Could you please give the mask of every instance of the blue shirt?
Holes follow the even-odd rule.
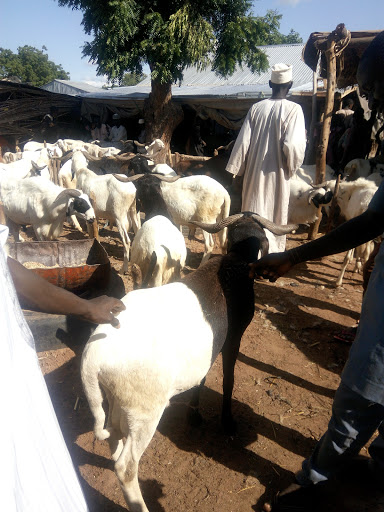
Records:
[[[375,259],[375,263],[363,301],[361,316],[356,338],[351,348],[348,360],[341,376],[342,382],[368,400],[384,405],[384,244],[383,242]],[[373,197],[368,209],[384,215],[384,181]]]

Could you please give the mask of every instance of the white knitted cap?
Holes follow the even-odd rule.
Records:
[[[273,65],[271,69],[271,82],[275,84],[284,84],[290,82],[292,79],[292,65],[282,64],[284,63],[279,63],[274,65]]]

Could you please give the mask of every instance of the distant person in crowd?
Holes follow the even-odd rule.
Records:
[[[41,136],[41,140],[49,143],[55,143],[59,137],[57,124],[52,114],[45,114],[42,121]]]
[[[291,510],[309,512],[315,500],[315,485],[334,477],[349,465],[378,429],[379,435],[368,448],[372,459],[367,458],[360,461],[361,473],[370,475],[370,480],[383,488],[384,476],[384,326],[383,304],[384,284],[384,245],[381,243],[364,297],[357,334],[341,377],[341,383],[335,395],[332,410],[332,415],[327,431],[320,440],[311,456],[303,462],[302,469],[296,476],[296,481],[301,487],[293,485],[279,496],[271,510],[280,512]],[[384,230],[384,183],[382,183],[370,203],[366,212],[343,224],[323,237],[282,253],[270,254],[251,265],[251,277],[260,276],[273,282],[285,274],[296,264],[349,250],[381,235]],[[265,510],[271,511],[270,505],[266,505]]]
[[[206,143],[203,139],[201,133],[201,120],[198,116],[193,124],[190,136],[187,142],[187,153],[192,155],[199,156],[205,156],[205,151]]]
[[[146,141],[146,135],[145,124],[145,120],[141,118],[141,119],[138,120],[139,130],[138,139],[137,139],[139,143],[144,144]]]
[[[292,66],[280,63],[272,67],[270,85],[272,92],[272,97],[254,104],[249,111],[234,145],[226,170],[235,176],[234,186],[239,177],[243,177],[242,196],[242,211],[252,211],[278,224],[287,224],[290,190],[289,179],[302,164],[304,159],[306,144],[306,136],[304,116],[301,106],[285,99],[292,85]],[[270,252],[279,252],[285,250],[286,236],[276,236],[268,231],[266,232],[269,242]]]
[[[120,300],[105,296],[89,300],[85,300],[63,289],[53,285],[16,261],[7,257],[4,248],[8,234],[8,227],[0,225],[0,323],[2,332],[0,347],[0,385],[3,390],[2,403],[6,416],[1,423],[0,434],[5,443],[3,453],[7,468],[3,473],[1,503],[3,511],[34,512],[87,512],[88,508],[54,411],[37,356],[33,337],[20,307],[16,292],[33,304],[41,311],[56,314],[72,314],[94,323],[111,323],[115,328],[120,326],[115,315],[126,308]]]
[[[371,111],[370,119],[365,119],[363,108],[359,107],[354,111],[351,125],[344,133],[339,142],[340,148],[342,151],[342,156],[340,162],[340,168],[342,171],[350,161],[356,158],[367,158],[370,152],[372,145],[372,128],[376,119],[376,110]]]
[[[127,140],[127,133],[126,129],[121,123],[121,119],[119,114],[113,114],[112,119],[112,125],[110,128],[109,136],[108,138],[109,140],[114,142],[122,140]]]
[[[342,108],[335,113],[335,115],[342,116],[345,128],[347,129],[347,128],[351,127],[353,118],[354,110],[353,111],[354,102],[352,98],[348,98],[343,101]]]
[[[91,124],[91,137],[92,141],[96,140],[100,141],[104,141],[108,139],[108,131],[107,127],[103,122],[102,124],[100,118],[96,118]]]

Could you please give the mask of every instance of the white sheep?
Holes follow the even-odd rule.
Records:
[[[137,264],[139,267],[144,280],[143,287],[154,287],[163,285],[181,278],[181,271],[185,265],[187,253],[185,242],[183,235],[172,223],[169,219],[162,215],[156,215],[145,222],[138,231],[132,243],[130,264]]]
[[[344,174],[349,182],[360,178],[367,178],[373,173],[384,173],[384,163],[377,162],[374,158],[370,159],[353,159],[345,166],[344,170]]]
[[[120,183],[110,174],[99,176],[85,166],[84,163],[85,157],[80,152],[76,151],[72,158],[72,164],[74,167],[76,178],[76,187],[95,199],[94,205],[95,209],[96,217],[106,219],[112,224],[115,223],[118,230],[124,247],[124,259],[121,271],[128,272],[128,267],[130,248],[130,239],[128,233],[131,226],[136,234],[141,224],[140,218],[136,210],[136,191],[135,186],[131,183]]]
[[[138,174],[130,177],[120,177],[120,181],[128,182],[138,180],[144,177],[149,178],[146,182],[146,195],[149,199],[155,192],[160,180],[160,187],[162,196],[166,204],[168,210],[175,224],[180,226],[184,225],[188,226],[194,230],[196,228],[190,221],[197,221],[209,224],[216,223],[228,217],[230,208],[230,197],[226,189],[215,180],[207,176],[192,176],[179,179],[179,177],[168,177],[151,173],[143,175]],[[204,252],[201,265],[208,260],[214,247],[214,241],[211,234],[203,231],[203,236],[205,244]],[[226,230],[224,229],[218,235],[221,248],[224,254],[226,249]]]
[[[3,204],[4,212],[15,231],[15,239],[19,242],[19,225],[32,225],[38,241],[57,239],[60,235],[67,216],[75,214],[91,223],[95,220],[95,214],[87,196],[78,190],[68,190],[54,184],[50,181],[40,177],[21,179],[10,179],[2,181],[1,185],[0,198]]]
[[[347,221],[365,212],[373,196],[378,188],[374,181],[369,180],[362,178],[349,182],[341,182],[337,199],[341,214]],[[356,262],[353,272],[360,272],[364,264],[368,259],[374,247],[373,241],[368,242],[348,251],[345,256],[339,276],[334,284],[337,288],[342,285],[342,281],[347,267],[355,256]]]
[[[234,382],[234,369],[242,336],[254,315],[254,282],[249,276],[249,262],[256,260],[260,249],[263,255],[269,250],[263,226],[281,236],[298,226],[277,226],[254,214],[240,214],[213,225],[200,224],[201,228],[216,232],[228,226],[228,254],[211,260],[179,282],[158,287],[130,292],[122,299],[127,309],[119,314],[120,330],[106,325],[99,325],[84,348],[81,364],[81,376],[85,392],[94,420],[94,432],[97,439],[108,440],[117,475],[130,512],[148,512],[138,484],[138,464],[156,429],[164,410],[172,397],[195,386],[202,387],[207,373],[221,351],[223,360],[223,391],[222,424],[228,434],[233,435],[236,429],[231,410],[231,399]],[[195,410],[194,418],[198,417],[198,391],[191,400]],[[107,424],[103,403],[103,391],[107,399],[109,409]]]

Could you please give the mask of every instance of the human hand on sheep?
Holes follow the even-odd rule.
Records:
[[[104,295],[87,301],[87,306],[86,311],[81,315],[83,319],[87,320],[93,323],[100,324],[110,323],[113,327],[117,328],[121,327],[119,321],[116,317],[120,312],[126,309],[122,301],[113,297]]]
[[[261,280],[266,279],[274,283],[278,278],[282,276],[289,271],[292,266],[292,263],[287,253],[274,253],[268,255],[253,263],[249,264],[250,270],[249,277],[253,279],[257,279]]]

